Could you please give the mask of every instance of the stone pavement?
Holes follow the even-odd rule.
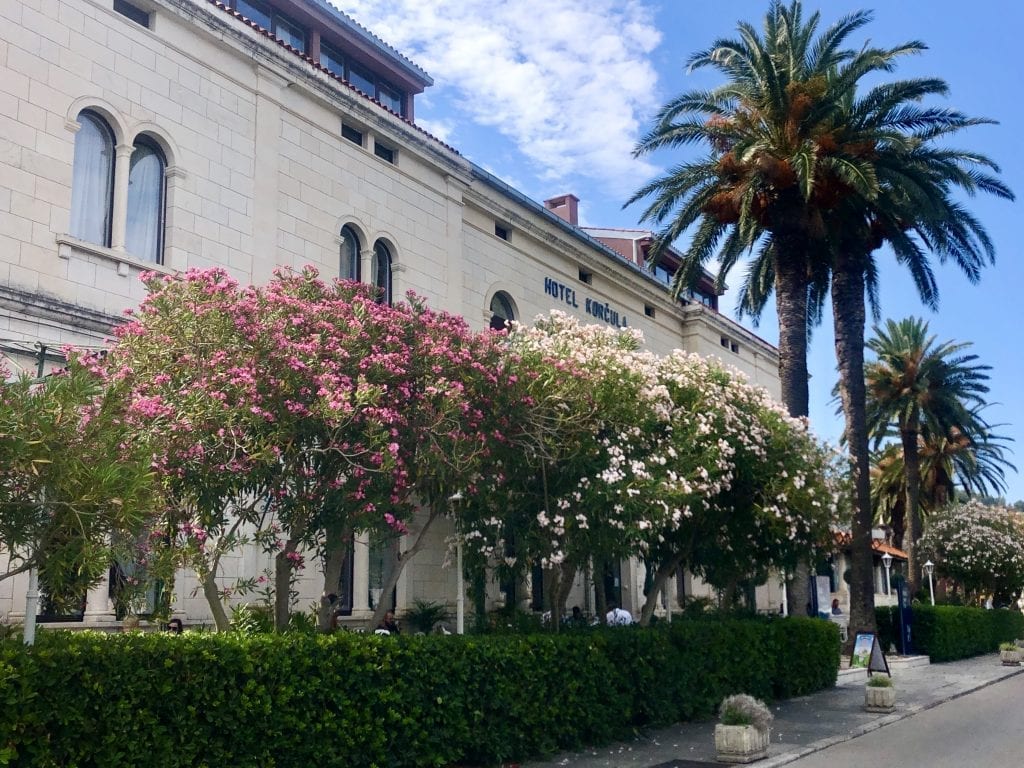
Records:
[[[842,672],[835,688],[811,695],[776,703],[771,706],[775,718],[771,730],[771,745],[768,758],[752,764],[758,768],[770,768],[792,762],[806,755],[863,735],[884,726],[1023,672],[1024,667],[1002,667],[997,653],[976,658],[941,664],[901,664],[898,660],[890,659],[897,699],[896,711],[890,714],[872,714],[862,711],[866,673],[860,670]],[[548,761],[524,764],[523,768],[690,768],[695,764],[716,764],[713,738],[714,720],[677,725],[647,732],[631,741],[556,756]]]

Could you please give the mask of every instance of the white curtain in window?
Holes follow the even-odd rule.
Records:
[[[126,225],[125,247],[128,253],[140,259],[157,263],[161,262],[163,214],[164,161],[158,149],[147,142],[136,142],[130,162]]]
[[[75,136],[70,223],[70,234],[84,241],[105,246],[110,244],[110,220],[112,201],[114,148],[112,134],[100,117],[88,112],[82,112],[77,119],[81,127]]]

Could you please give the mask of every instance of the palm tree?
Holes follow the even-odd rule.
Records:
[[[864,367],[868,395],[867,408],[868,428],[878,446],[894,424],[900,436],[906,480],[906,512],[909,534],[907,543],[909,579],[912,590],[917,591],[920,570],[915,549],[921,534],[920,491],[922,486],[920,442],[922,435],[970,435],[983,433],[987,425],[980,419],[978,407],[983,406],[990,366],[978,364],[976,355],[963,353],[971,344],[951,342],[936,344],[934,336],[929,336],[927,323],[917,318],[909,318],[898,322],[888,319],[885,328],[875,327],[875,335],[867,345],[877,358]]]
[[[847,38],[871,19],[869,12],[851,13],[818,36],[819,13],[804,19],[799,1],[786,5],[774,0],[765,18],[762,35],[746,22],[738,25],[739,39],[722,39],[690,58],[690,68],[713,67],[726,76],[726,83],[714,90],[685,93],[663,106],[651,131],[637,144],[636,155],[695,144],[707,145],[708,153],[698,161],[680,164],[638,190],[626,204],[652,197],[641,218],[663,226],[652,242],[652,262],[692,225],[696,229],[673,283],[674,294],[695,282],[712,256],[720,259],[719,283],[746,252],[758,251],[745,283],[739,309],[757,317],[774,290],[779,327],[779,373],[783,399],[791,415],[808,416],[807,340],[810,320],[820,318],[820,309],[808,304],[810,290],[827,279],[831,262],[823,211],[834,204],[837,193],[851,186],[867,196],[872,179],[863,177],[844,157],[834,157],[836,119],[845,113],[857,81],[869,74],[889,69],[894,58],[923,48],[918,42],[887,50],[865,47],[855,50],[843,47]],[[869,629],[875,626],[870,605],[853,618]],[[796,579],[794,601],[799,606],[806,602],[805,579]],[[870,557],[870,531],[859,538],[854,541]],[[861,585],[871,599],[870,560]]]

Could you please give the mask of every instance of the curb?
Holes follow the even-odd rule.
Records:
[[[814,753],[821,751],[835,745],[849,741],[927,710],[1019,675],[1024,674],[1024,666],[998,678],[980,683],[974,686],[926,703],[911,705],[893,714],[880,718],[844,734],[828,737],[790,752],[774,756],[770,756],[763,761],[758,761],[759,768],[771,768],[788,764]]]

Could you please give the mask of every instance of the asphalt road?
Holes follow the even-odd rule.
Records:
[[[1015,768],[1024,765],[1024,752],[1020,732],[1020,708],[1024,698],[1024,675],[1014,677],[938,706],[888,726],[790,763],[797,768],[919,768]]]

